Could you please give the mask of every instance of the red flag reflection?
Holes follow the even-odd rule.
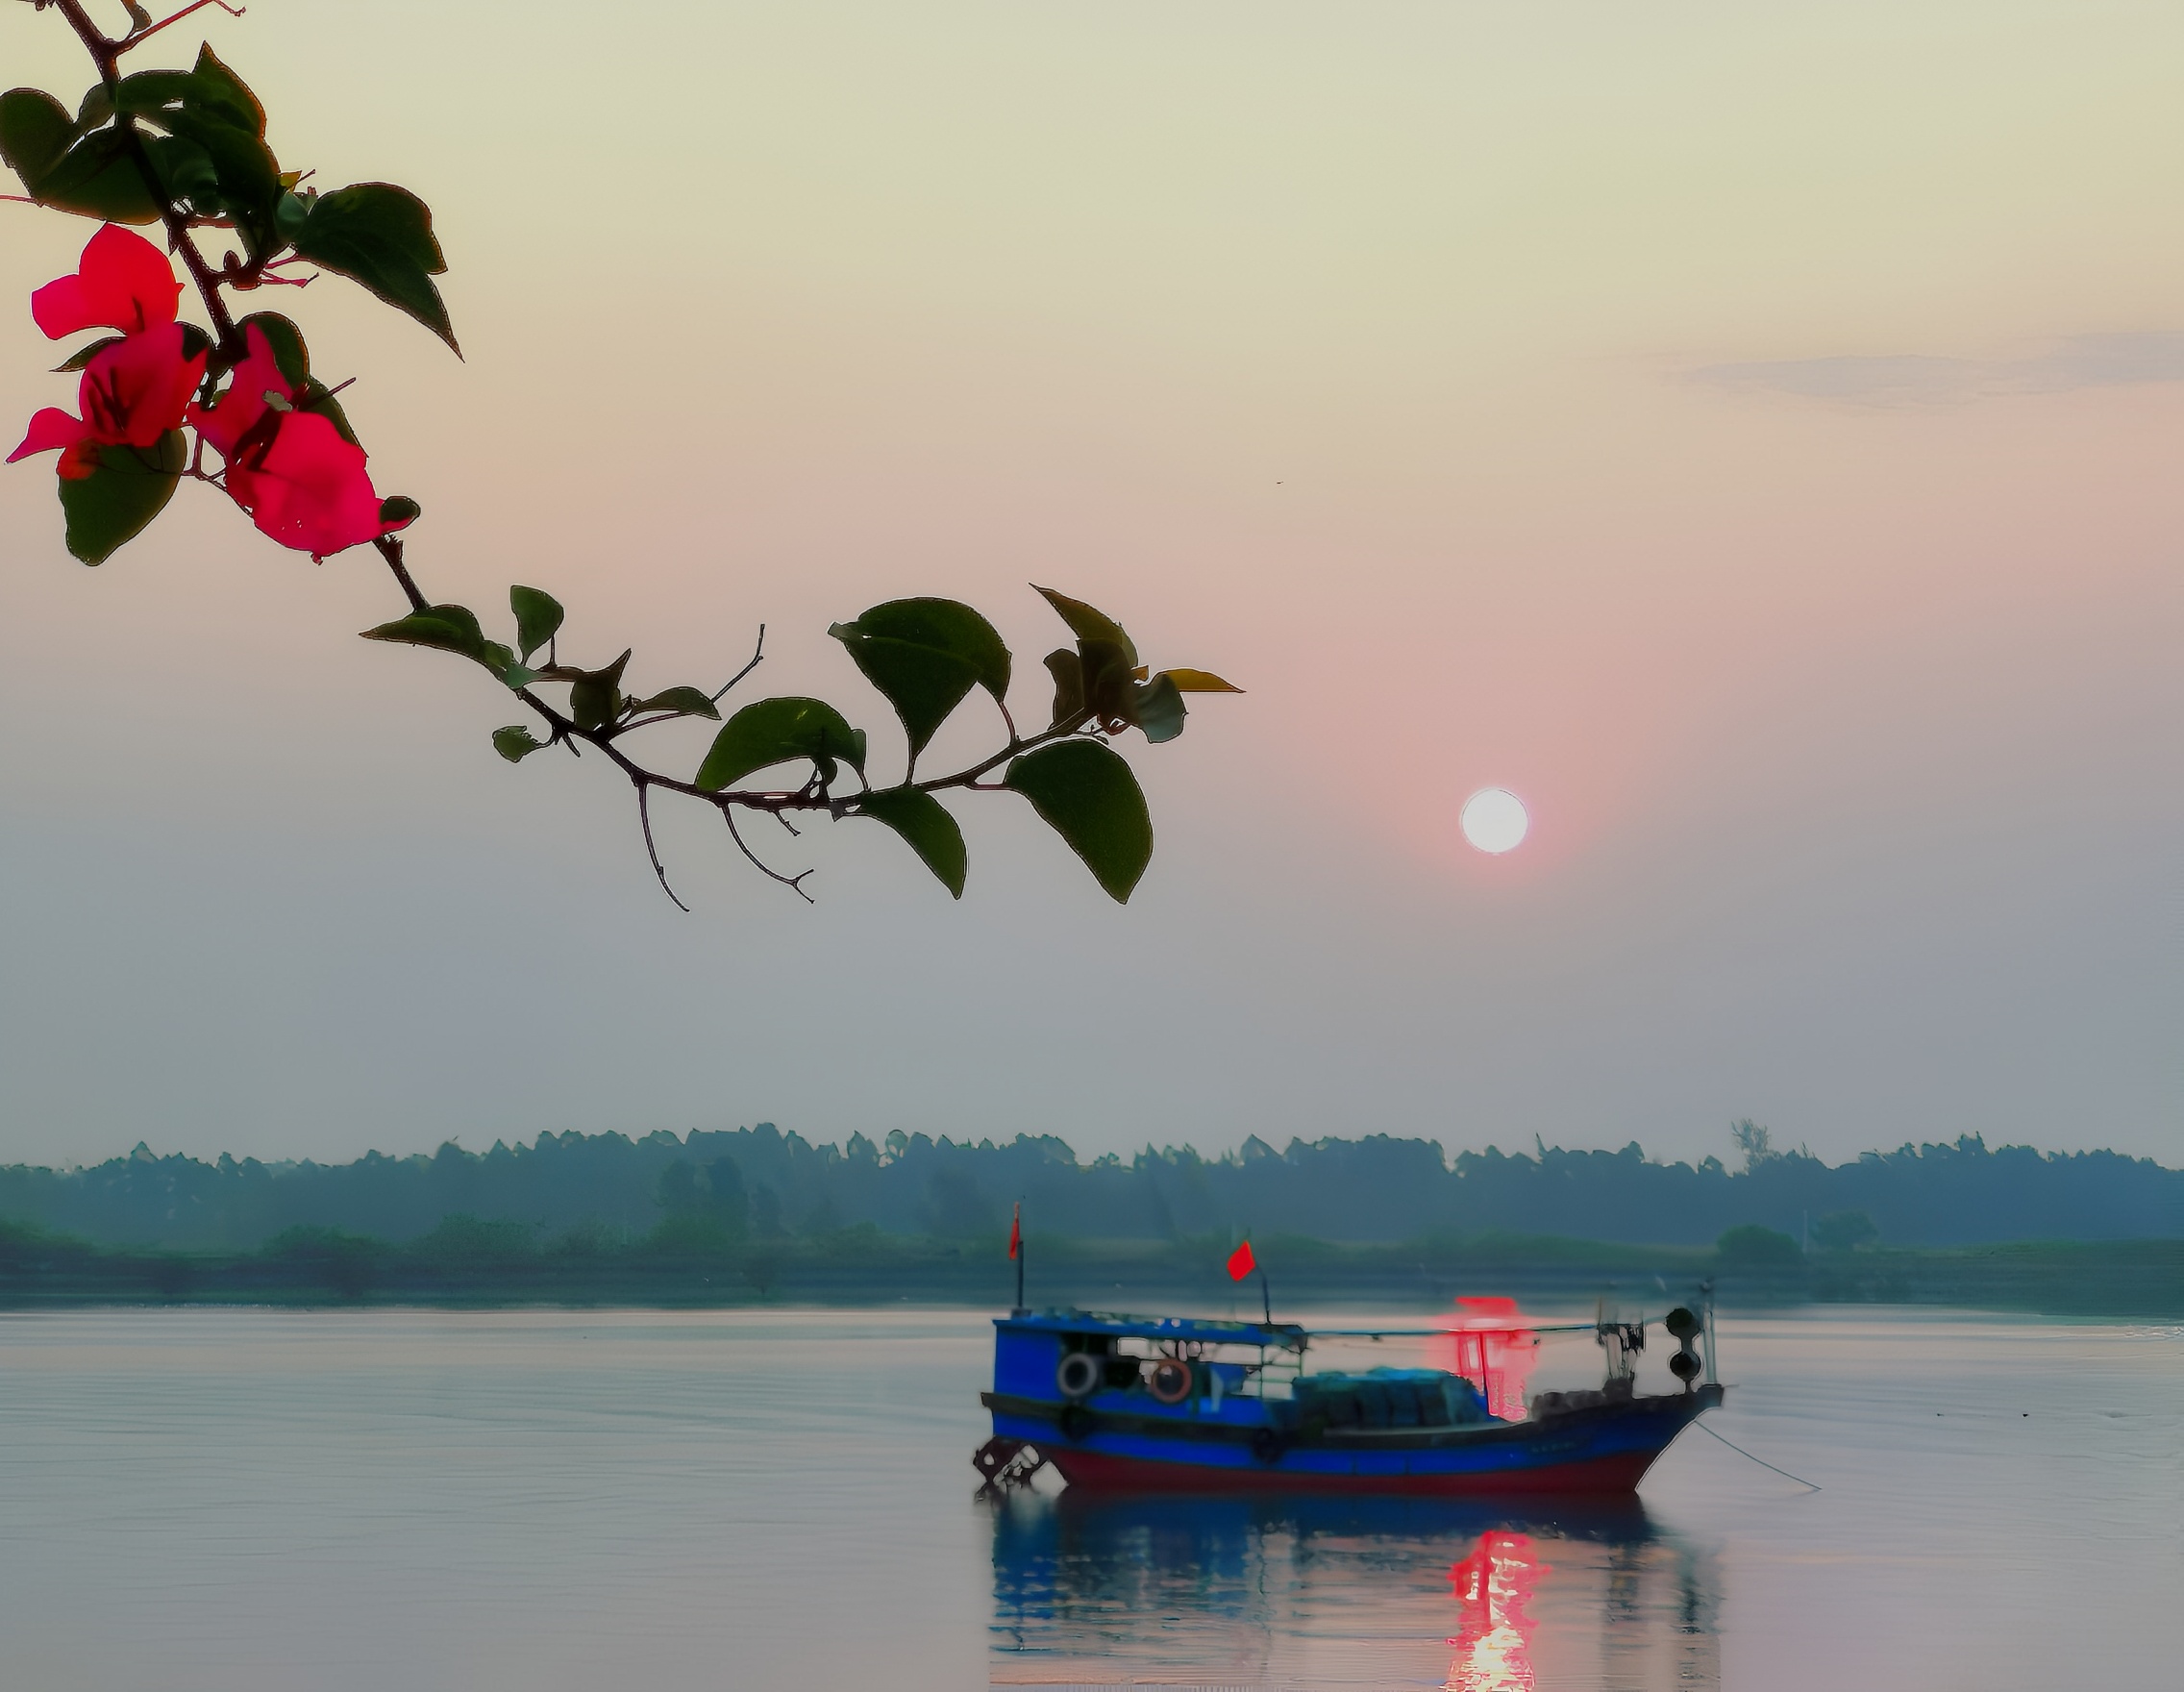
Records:
[[[1551,1570],[1535,1558],[1531,1540],[1523,1533],[1497,1531],[1484,1534],[1474,1554],[1452,1566],[1449,1579],[1463,1612],[1457,1634],[1447,1641],[1457,1650],[1446,1684],[1450,1692],[1532,1692],[1535,1680],[1528,1640],[1536,1626],[1526,1613],[1526,1605],[1539,1578]]]
[[[1486,1399],[1490,1416],[1519,1420],[1524,1414],[1524,1388],[1537,1356],[1538,1335],[1527,1329],[1513,1298],[1468,1297],[1455,1300],[1459,1313],[1445,1337],[1429,1342],[1431,1363],[1474,1381]]]

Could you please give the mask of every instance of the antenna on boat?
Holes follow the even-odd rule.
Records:
[[[1010,1314],[1016,1317],[1023,1317],[1029,1313],[1025,1299],[1025,1257],[1021,1225],[1021,1198],[1014,1204],[1008,1256],[1015,1261],[1016,1275],[1016,1288],[1015,1306]]]

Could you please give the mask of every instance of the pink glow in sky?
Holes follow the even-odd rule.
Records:
[[[1141,759],[1161,844],[1136,903],[1118,913],[1031,821],[1001,805],[965,809],[972,884],[956,908],[883,840],[814,834],[815,910],[753,881],[700,828],[665,825],[689,919],[658,897],[620,796],[589,766],[500,763],[485,740],[507,709],[459,665],[353,638],[394,610],[367,564],[287,556],[208,494],[97,572],[61,553],[47,468],[0,477],[0,747],[1,1158],[93,1157],[130,1146],[319,1157],[582,1127],[645,1132],[771,1119],[808,1134],[1060,1132],[1081,1152],[1368,1132],[1706,1154],[1748,1114],[1825,1155],[1966,1133],[2180,1156],[2174,848],[2184,811],[2174,445],[2184,435],[2184,226],[2172,214],[2184,12],[2159,4],[1447,7],[668,4],[630,30],[589,6],[479,9],[284,0],[206,31],[267,96],[284,158],[413,185],[434,204],[467,362],[333,280],[304,301],[315,362],[344,375],[377,485],[422,501],[411,556],[439,594],[485,605],[528,580],[660,684],[727,676],[768,623],[767,691],[823,691],[883,721],[824,628],[886,596],[946,592],[987,609],[1031,672],[1058,628],[1024,584],[1048,581],[1123,616],[1153,660],[1213,666],[1251,691],[1195,709],[1186,736]],[[0,204],[0,419],[58,402],[27,291],[71,267],[89,226]],[[82,82],[49,15],[0,17],[12,82]],[[1521,794],[1535,831],[1500,858],[1466,845],[1455,814],[1480,785]],[[1062,956],[1100,1016],[1057,1016],[1039,990]]]

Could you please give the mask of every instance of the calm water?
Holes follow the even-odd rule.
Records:
[[[1505,1513],[1451,1505],[1022,1499],[998,1509],[972,1499],[989,1330],[972,1313],[497,1314],[183,1312],[0,1316],[0,1631],[9,1687],[293,1692],[305,1688],[976,1688],[991,1685],[1551,1688],[2174,1688],[2184,1683],[2184,1331],[1959,1318],[1725,1320],[1722,1434],[1825,1488],[1812,1495],[1697,1433],[1673,1448],[1633,1507]]]

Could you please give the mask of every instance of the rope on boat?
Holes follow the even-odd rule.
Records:
[[[1817,1493],[1824,1489],[1820,1486],[1762,1459],[1727,1439],[1702,1421],[1698,1421],[1694,1424],[1731,1450],[1763,1467]]]

